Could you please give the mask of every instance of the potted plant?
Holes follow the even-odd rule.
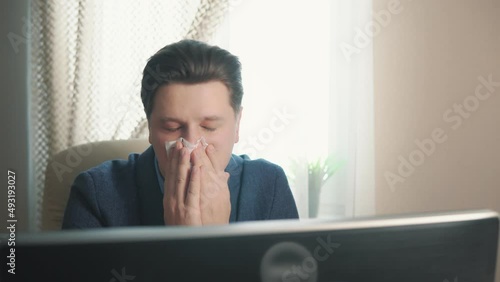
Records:
[[[324,185],[329,178],[334,175],[336,171],[344,165],[344,162],[339,160],[332,155],[330,155],[325,159],[320,158],[315,161],[308,163],[308,185],[309,207],[309,217],[317,217],[319,209],[319,204],[320,200],[321,190]]]
[[[327,180],[335,174],[337,170],[341,168],[345,163],[346,161],[340,160],[333,155],[330,155],[325,158],[318,158],[312,161],[298,160],[293,160],[291,168],[292,172],[291,179],[295,180],[299,170],[307,168],[308,186],[308,199],[309,217],[312,218],[317,217],[319,209],[321,190]]]

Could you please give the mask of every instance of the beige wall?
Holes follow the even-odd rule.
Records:
[[[491,73],[494,81],[500,83],[500,1],[494,0],[471,1],[467,0],[422,0],[407,2],[401,0],[403,10],[398,14],[392,16],[392,20],[374,39],[376,175],[376,210],[378,214],[475,208],[488,208],[500,211],[500,86],[496,86],[491,96],[480,101],[474,112],[475,89],[480,83],[478,76],[488,77]],[[419,149],[414,140],[432,138],[432,131],[441,127],[443,136],[437,140],[447,139],[436,147],[435,151],[425,158],[422,164],[416,166],[413,173],[394,185],[394,192],[385,177],[386,171],[398,175],[399,155],[408,160],[412,152]],[[456,104],[462,104],[466,98],[470,112],[464,106],[464,112],[471,115],[459,125],[457,120],[460,115],[448,112],[448,122],[442,116]],[[378,11],[387,7],[389,0],[375,0],[374,10]],[[489,91],[485,88],[479,89],[480,95],[486,96]],[[414,160],[418,161],[418,153],[413,153]]]
[[[480,84],[478,77],[492,75],[493,80],[500,83],[500,0],[401,0],[402,11],[398,14],[392,14],[391,20],[374,39],[375,144],[376,170],[376,213],[380,214],[486,208],[500,212],[500,86],[496,86],[490,97],[485,97],[488,92],[484,86],[478,92],[484,100],[474,99],[475,88]],[[432,138],[432,132],[437,129],[442,131],[434,152],[428,153],[422,163],[414,167],[414,171],[394,180],[393,191],[386,179],[387,174],[397,175],[401,156],[408,161],[410,154],[418,161],[418,148],[414,141]],[[457,123],[460,115],[446,110],[465,101],[469,103],[464,115],[471,114],[466,118],[462,118],[463,124]],[[374,0],[374,11],[387,10],[390,0]],[[446,113],[454,121],[447,121],[442,117]],[[497,281],[500,281],[500,269],[497,273]],[[474,101],[480,101],[475,108]]]

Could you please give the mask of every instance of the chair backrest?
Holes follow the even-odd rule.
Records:
[[[141,153],[148,148],[149,144],[148,139],[133,139],[129,140],[103,141],[75,146],[60,152],[51,159],[47,165],[45,175],[45,181],[42,208],[42,219],[41,231],[58,230],[61,228],[62,220],[72,183],[78,174],[102,163],[108,160],[119,159],[127,159],[129,154],[134,153]]]

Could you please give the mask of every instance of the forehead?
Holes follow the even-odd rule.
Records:
[[[191,116],[195,115],[212,116],[223,115],[229,113],[234,113],[230,103],[230,94],[228,89],[221,81],[210,81],[201,83],[193,84],[175,83],[162,86],[158,89],[155,96],[153,110],[152,114],[183,116]]]

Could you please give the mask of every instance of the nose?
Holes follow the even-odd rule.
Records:
[[[197,140],[201,138],[201,134],[199,128],[198,128],[195,126],[186,126],[184,131],[181,137],[185,139],[189,142],[193,144],[196,143]]]

